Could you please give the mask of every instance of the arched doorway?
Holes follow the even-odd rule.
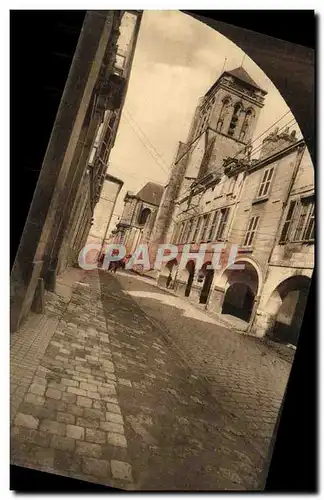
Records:
[[[207,302],[210,290],[213,280],[214,274],[214,270],[212,269],[207,269],[207,265],[211,265],[211,262],[206,262],[201,269],[205,276],[200,296],[199,302],[202,304],[206,304]]]
[[[140,212],[138,220],[139,225],[144,226],[146,223],[151,213],[151,211],[149,208],[145,208]]]
[[[188,278],[185,290],[185,297],[189,297],[190,295],[191,290],[195,272],[195,262],[191,260],[191,261],[188,262],[186,266],[186,270],[188,271]]]
[[[297,345],[300,330],[307,302],[308,295],[311,279],[305,276],[298,275],[287,279],[280,283],[277,288],[273,291],[266,308],[268,313],[272,315],[272,321],[265,335],[278,342],[285,343],[289,343],[295,346]]]
[[[252,313],[255,297],[255,296],[251,288],[243,283],[234,283],[229,286],[226,292],[223,304],[222,310],[222,314],[226,314],[234,316],[239,318],[247,322],[249,322]]]
[[[178,267],[178,263],[176,259],[173,259],[167,263],[165,267],[165,271],[167,272],[166,284],[166,288],[172,289],[174,288],[175,280],[176,275]]]
[[[246,322],[250,321],[256,297],[259,291],[261,276],[257,269],[251,261],[238,261],[234,264],[238,264],[242,265],[242,269],[235,269],[227,268],[224,272],[222,278],[224,285],[225,291],[223,303],[221,309],[222,314],[236,317]]]

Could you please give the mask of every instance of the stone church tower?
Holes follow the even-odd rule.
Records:
[[[200,101],[193,118],[186,144],[180,142],[176,157],[172,166],[168,183],[165,187],[150,242],[152,249],[163,243],[170,243],[174,227],[174,218],[177,200],[183,191],[188,189],[193,181],[199,180],[212,173],[222,172],[224,158],[245,155],[253,136],[260,112],[264,104],[264,99],[267,93],[258,86],[243,68],[239,67],[231,71],[224,71]]]

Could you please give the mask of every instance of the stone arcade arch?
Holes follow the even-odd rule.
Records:
[[[192,284],[194,279],[195,271],[195,263],[193,260],[189,260],[186,265],[186,269],[188,274],[187,285],[186,283],[185,293],[185,297],[189,297],[191,292]]]
[[[309,277],[302,275],[296,275],[282,281],[275,289],[272,293],[268,301],[265,309],[266,313],[270,315],[271,320],[265,335],[275,340],[281,342],[286,342],[296,346],[298,341],[299,333],[305,311],[311,280]]]
[[[199,302],[202,304],[206,304],[209,296],[211,286],[213,281],[214,275],[214,270],[212,269],[207,269],[207,266],[212,264],[211,263],[210,261],[204,264],[201,270],[204,274],[204,280],[200,295]]]
[[[243,320],[249,322],[251,317],[255,302],[261,288],[261,273],[253,262],[246,260],[239,260],[234,263],[244,265],[244,268],[239,270],[235,269],[227,268],[222,275],[222,279],[225,290],[224,300],[222,306],[221,313],[231,315]]]
[[[166,264],[165,268],[165,272],[167,272],[166,284],[166,288],[173,288],[176,275],[178,268],[178,263],[176,259],[173,259]]]
[[[138,221],[139,225],[144,226],[146,223],[151,213],[151,211],[148,207],[142,209],[139,215]]]

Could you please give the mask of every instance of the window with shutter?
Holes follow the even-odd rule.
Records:
[[[208,241],[212,241],[215,239],[215,235],[217,228],[219,217],[219,211],[215,211],[212,216],[212,222],[210,228],[208,237]]]
[[[202,223],[202,217],[199,217],[197,224],[196,228],[195,226],[195,231],[192,240],[192,242],[197,242],[198,240],[199,235]]]
[[[315,225],[315,209],[314,204],[312,204],[310,210],[310,211],[306,225],[303,238],[304,241],[313,241],[314,239]]]
[[[265,170],[258,192],[257,197],[257,198],[261,198],[267,196],[269,192],[270,187],[272,178],[273,178],[274,167]]]
[[[297,242],[305,241],[309,241],[314,239],[315,218],[314,203],[312,198],[305,198],[300,201],[299,211],[297,215],[297,223],[295,231],[293,237],[292,241]]]
[[[203,226],[202,230],[201,241],[204,242],[207,240],[207,236],[209,227],[210,218],[210,214],[205,214],[203,218]]]
[[[229,208],[226,208],[221,210],[221,216],[218,229],[217,231],[216,238],[218,241],[222,241],[224,238],[226,225],[227,223],[229,212]]]
[[[279,243],[284,243],[289,240],[289,235],[292,223],[293,223],[295,210],[297,205],[297,201],[293,200],[290,204],[286,218],[282,231]]]
[[[253,242],[254,242],[258,224],[259,222],[259,216],[253,216],[250,220],[248,226],[243,245],[244,247],[248,247],[252,246]]]

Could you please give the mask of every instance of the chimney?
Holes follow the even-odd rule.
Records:
[[[263,141],[260,155],[260,159],[266,158],[284,149],[297,141],[297,137],[296,130],[290,132],[287,126],[283,132],[279,133],[279,129],[280,128],[276,127],[273,132],[270,133]]]

